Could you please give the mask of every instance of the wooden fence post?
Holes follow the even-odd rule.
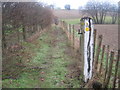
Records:
[[[108,65],[109,53],[109,48],[110,50],[109,45],[107,45],[106,58],[106,59],[105,72],[104,77],[103,84],[105,84],[106,77],[108,70]]]
[[[17,36],[18,40],[18,43],[20,43],[20,34],[19,30],[15,30],[17,31],[17,34],[18,38]]]
[[[62,23],[62,28],[64,31],[64,20]]]
[[[69,39],[69,24],[67,24],[67,29],[68,41]]]
[[[83,76],[81,77],[84,78],[84,29],[83,31],[84,27],[83,29],[84,26],[81,25],[80,29],[81,27],[81,33],[79,39],[79,49],[80,55],[80,59],[82,63],[81,69],[83,70],[82,73]]]
[[[80,27],[81,33],[79,39],[79,49],[80,55],[80,59],[82,63],[81,69],[83,70],[82,73],[83,76],[82,77],[84,80],[84,24],[85,22],[81,19],[80,23]]]
[[[119,78],[120,74],[120,64],[119,66],[118,70],[119,68],[118,73],[118,88],[120,88],[120,76]],[[120,57],[119,55],[119,59],[120,61]]]
[[[101,73],[102,66],[103,62],[105,49],[105,45],[103,45],[102,50],[101,62],[100,63],[99,73]]]
[[[64,23],[64,32],[66,28],[65,27],[65,20]]]
[[[65,21],[63,21],[63,28],[65,31]]]
[[[108,73],[105,83],[106,84],[102,86],[105,88],[107,88],[109,84],[110,78],[111,78],[112,68],[114,56],[114,52],[112,51],[111,50],[110,61],[109,66]]]
[[[102,35],[99,35],[98,40],[97,50],[95,58],[95,73],[97,71],[98,61],[100,52],[102,41]]]
[[[93,61],[94,63],[95,55],[96,49],[95,51],[96,47],[95,49],[96,45],[96,36],[97,32],[95,28],[94,31],[94,52],[93,57]]]
[[[119,55],[117,55],[117,60],[115,66],[115,73],[113,81],[113,87],[111,88],[115,88],[117,76],[118,69],[119,61]]]
[[[118,65],[118,88],[120,88],[120,65]],[[120,63],[120,50],[118,50],[118,59]]]
[[[74,25],[72,25],[73,35],[73,50],[74,48],[74,38],[75,40],[74,35]]]
[[[69,24],[69,38],[71,42],[71,24]]]
[[[59,25],[61,28],[61,19]]]
[[[65,31],[67,31],[67,23],[65,23]]]
[[[22,32],[23,30],[23,39],[25,42],[26,38],[26,34],[25,25],[23,25],[22,30],[23,28]]]
[[[63,21],[61,21],[61,27],[63,30]]]
[[[62,29],[62,25],[63,21],[62,20],[60,25]]]

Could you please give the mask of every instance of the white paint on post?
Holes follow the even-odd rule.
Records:
[[[83,30],[84,28],[84,34],[83,32],[84,36],[84,79],[86,83],[89,79],[93,78],[92,77],[92,70],[93,66],[92,68],[93,64],[92,66],[93,60],[93,56],[94,42],[93,31],[94,29],[93,28],[92,19],[87,17],[83,18],[82,17],[82,21],[84,24],[83,23],[84,27]]]

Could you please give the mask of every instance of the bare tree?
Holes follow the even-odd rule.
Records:
[[[117,20],[118,13],[118,9],[117,5],[113,4],[110,6],[110,10],[108,11],[110,11],[110,15],[112,18],[112,24],[115,24]]]
[[[87,3],[84,10],[82,11],[85,13],[86,13],[92,17],[95,23],[100,24],[106,23],[105,22],[105,20],[106,16],[110,9],[111,4],[108,2],[104,2],[94,1],[91,1],[87,2]]]
[[[72,7],[68,4],[67,4],[63,7],[67,10],[70,10],[71,8]]]
[[[91,1],[87,2],[87,3],[85,7],[84,14],[85,12],[92,17],[95,23],[99,23],[98,16],[99,11],[98,13],[99,8],[97,7],[99,7],[99,3],[94,1]]]
[[[55,7],[55,5],[52,4],[48,6],[51,8],[52,9],[56,8]]]
[[[12,31],[13,33],[13,31],[18,33],[18,41],[19,39],[19,28],[22,28],[23,38],[25,41],[26,39],[26,34],[28,30],[26,32],[26,27],[33,26],[31,27],[35,27],[32,32],[34,32],[34,34],[37,30],[38,32],[37,27],[40,26],[43,28],[47,27],[47,26],[51,25],[53,16],[51,9],[49,9],[47,5],[43,5],[42,3],[32,2],[6,2],[2,4],[3,12],[2,11],[3,24],[2,22],[3,30],[3,42],[4,40],[3,44],[5,44],[2,46],[6,47],[5,36],[5,35],[7,31]]]
[[[99,4],[99,23],[101,24],[105,23],[105,19],[106,17],[108,11],[109,13],[110,3],[107,2],[103,2]]]

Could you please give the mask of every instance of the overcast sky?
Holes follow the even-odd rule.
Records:
[[[65,3],[66,4],[70,4],[72,9],[75,8],[73,9],[78,9],[79,6],[84,6],[86,3],[87,2],[90,0],[37,0],[43,2],[49,5],[49,4],[53,4],[57,7],[64,8]],[[109,2],[117,4],[118,1],[119,3],[120,0],[98,0],[101,1],[109,1]]]

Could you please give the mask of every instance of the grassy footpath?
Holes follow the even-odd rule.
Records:
[[[33,54],[35,55],[30,58],[31,59],[23,59],[22,62],[23,63],[25,67],[22,69],[22,73],[20,73],[18,78],[14,79],[4,79],[3,82],[3,88],[41,88],[66,88],[70,87],[75,88],[79,88],[81,83],[80,80],[79,81],[77,77],[72,78],[67,76],[71,71],[69,71],[71,70],[67,67],[74,62],[76,62],[76,59],[71,56],[71,55],[66,53],[70,46],[68,42],[67,38],[64,32],[59,28],[54,28],[54,29],[42,34],[33,44],[31,43],[25,43],[23,44],[29,48],[27,48],[23,51],[26,52],[32,52],[31,56]],[[69,50],[68,52],[70,53]]]

